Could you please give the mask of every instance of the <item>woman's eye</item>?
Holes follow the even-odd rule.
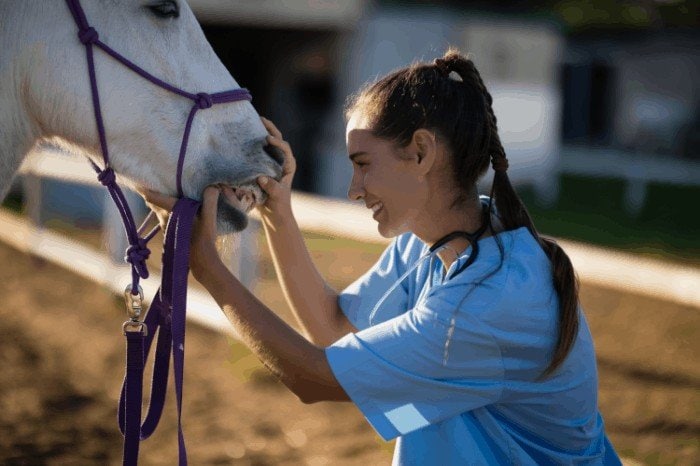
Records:
[[[169,0],[171,1],[163,1],[149,5],[148,7],[154,15],[160,18],[179,18],[179,9],[178,5],[175,1]]]

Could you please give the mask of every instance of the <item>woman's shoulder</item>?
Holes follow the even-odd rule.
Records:
[[[495,235],[484,238],[479,241],[479,245],[489,261],[502,261],[510,267],[526,268],[536,276],[545,273],[550,275],[549,263],[549,259],[540,244],[527,227],[523,226],[510,230],[500,231]]]
[[[463,308],[473,315],[478,315],[488,320],[492,318],[501,319],[504,313],[518,313],[523,309],[533,306],[539,308],[550,301],[553,290],[551,268],[548,258],[535,239],[525,226],[517,229],[505,231],[478,241],[478,255],[475,261],[465,269],[448,280],[442,285],[433,289],[431,295],[448,303]],[[461,261],[470,256],[466,253]]]
[[[495,235],[486,236],[478,240],[476,247],[469,246],[460,258],[461,261],[468,259],[473,253],[478,255],[469,267],[465,268],[461,282],[469,283],[477,281],[482,282],[482,278],[504,280],[511,267],[528,267],[539,271],[542,261],[547,259],[544,252],[530,232],[526,227],[520,227],[515,229],[498,231]]]

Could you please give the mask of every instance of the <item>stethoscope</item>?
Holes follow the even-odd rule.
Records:
[[[418,259],[382,296],[376,303],[369,316],[369,325],[372,326],[374,318],[379,308],[393,291],[412,273],[424,262],[429,259],[431,260],[430,275],[430,282],[432,285],[432,261],[435,255],[440,251],[446,248],[446,244],[457,238],[466,238],[472,247],[472,251],[465,262],[449,277],[453,278],[462,272],[477,259],[479,248],[478,240],[484,233],[490,224],[491,202],[482,207],[482,223],[478,230],[472,233],[464,231],[454,231],[444,236],[434,243],[425,254]]]

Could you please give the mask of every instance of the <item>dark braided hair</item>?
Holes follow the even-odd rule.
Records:
[[[433,63],[416,63],[392,73],[378,81],[367,86],[349,100],[346,110],[346,120],[359,110],[367,117],[374,136],[394,141],[400,147],[408,146],[415,131],[421,128],[431,129],[450,151],[455,185],[461,188],[453,204],[458,205],[476,195],[476,182],[487,170],[490,163],[495,172],[491,192],[491,202],[495,201],[499,217],[506,231],[526,227],[542,248],[552,264],[553,282],[559,301],[559,333],[553,356],[541,377],[547,377],[561,365],[572,348],[579,327],[578,304],[578,281],[570,260],[562,248],[549,238],[539,235],[526,208],[511,184],[507,173],[508,161],[498,133],[497,120],[492,107],[492,98],[473,62],[454,49],[450,49]],[[491,226],[489,216],[489,226],[501,252],[501,266],[503,262],[503,246]]]

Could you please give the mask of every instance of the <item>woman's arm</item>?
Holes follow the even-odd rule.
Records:
[[[293,313],[306,335],[313,343],[323,346],[328,346],[347,333],[358,331],[344,315],[338,304],[338,293],[327,284],[312,261],[297,224],[290,210],[287,214],[280,215],[275,221],[264,217],[262,221],[278,279]]]
[[[347,333],[358,331],[344,315],[339,306],[337,292],[328,285],[316,268],[309,254],[291,208],[291,184],[296,164],[289,144],[283,140],[282,135],[272,122],[263,118],[263,122],[269,132],[268,143],[280,149],[285,155],[282,179],[278,182],[269,178],[259,180],[260,187],[268,194],[268,200],[259,210],[277,275],[286,298],[294,315],[307,336],[313,343],[323,346],[329,345]]]
[[[210,266],[203,269],[195,276],[211,294],[222,309],[241,339],[256,355],[263,364],[306,404],[320,401],[349,401],[349,398],[332,373],[323,348],[313,344],[286,324],[251,293],[230,273],[217,256],[209,261]]]

